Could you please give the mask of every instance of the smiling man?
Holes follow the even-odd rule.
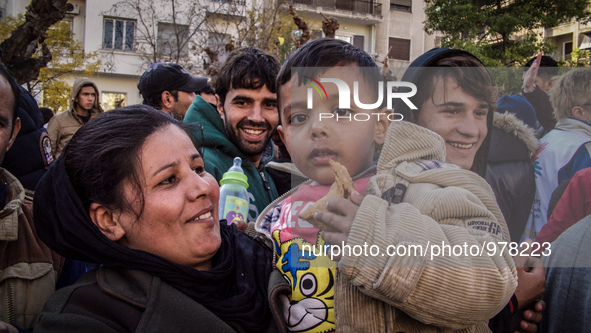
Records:
[[[99,103],[99,92],[97,87],[89,78],[81,77],[74,82],[70,99],[70,107],[67,111],[57,114],[49,121],[47,129],[49,137],[51,141],[52,155],[56,160],[65,146],[79,129],[91,119],[95,117],[103,111]]]
[[[273,200],[278,196],[275,185],[264,165],[273,158],[273,147],[270,139],[278,124],[277,99],[275,82],[279,67],[278,61],[272,56],[252,47],[247,47],[232,52],[214,80],[213,87],[218,97],[217,110],[198,95],[184,117],[184,122],[201,124],[203,131],[199,128],[194,134],[198,139],[203,137],[201,144],[204,150],[205,169],[219,181],[232,165],[233,159],[238,156],[242,158],[242,169],[248,178],[250,203],[248,221],[254,221],[260,212]]]

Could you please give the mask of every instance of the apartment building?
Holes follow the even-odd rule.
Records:
[[[571,52],[576,49],[587,50],[591,50],[591,23],[582,23],[575,20],[571,21],[552,28],[544,29],[543,37],[553,45],[557,50],[551,55],[554,59],[558,60],[571,61]]]
[[[100,89],[101,103],[106,110],[119,106],[135,104],[142,101],[137,88],[140,76],[151,62],[176,59],[192,74],[204,76],[211,59],[203,49],[214,50],[221,62],[226,54],[224,46],[232,40],[236,40],[248,16],[266,0],[219,0],[175,1],[175,8],[168,2],[156,0],[129,1],[123,0],[69,0],[67,14],[63,21],[68,22],[77,39],[82,43],[86,52],[98,51],[103,65],[101,71],[92,78]],[[421,0],[289,0],[286,4],[292,4],[300,16],[306,20],[313,32],[313,39],[322,36],[321,26],[322,14],[335,17],[341,23],[336,37],[347,41],[363,49],[381,61],[387,56],[389,67],[394,68],[408,65],[412,60],[436,45],[437,37],[423,32],[424,10],[425,3]],[[3,17],[23,13],[29,0],[0,0],[0,9]],[[72,83],[79,73],[73,73],[66,81]]]
[[[371,54],[379,61],[383,61],[387,57],[389,66],[397,76],[402,77],[400,71],[420,55],[439,44],[440,39],[439,35],[429,35],[424,32],[424,22],[426,18],[424,12],[425,4],[424,0],[292,0],[292,4],[300,16],[305,19],[312,30],[314,38],[322,36],[321,23],[323,19],[322,14],[336,18],[340,25],[335,37],[351,43]]]

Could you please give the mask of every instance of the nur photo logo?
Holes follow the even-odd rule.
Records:
[[[307,109],[313,109],[313,95],[315,90],[322,100],[328,99],[328,95],[324,86],[322,83],[332,83],[336,85],[338,90],[339,108],[347,109],[351,107],[351,90],[349,86],[344,80],[333,78],[321,78],[317,80],[305,75],[304,82],[312,87],[307,90]],[[386,81],[386,101],[388,110],[393,110],[393,99],[400,99],[411,109],[415,110],[418,108],[408,99],[416,94],[417,90],[416,85],[410,82],[396,81]],[[376,102],[370,104],[362,103],[359,98],[359,81],[353,81],[353,101],[358,108],[366,110],[374,110],[379,108],[382,104],[384,100],[384,81],[378,81],[378,98]],[[407,92],[398,92],[395,88],[406,87],[412,89]]]

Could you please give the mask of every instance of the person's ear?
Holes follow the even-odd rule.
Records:
[[[388,118],[393,111],[382,108],[378,113],[378,115],[373,115],[377,117],[374,135],[374,142],[378,145],[384,144],[389,125],[392,122]]]
[[[121,225],[119,220],[116,217],[113,211],[102,205],[98,203],[91,203],[89,210],[89,214],[92,221],[107,238],[112,241],[116,242],[120,240],[125,234],[125,232]]]
[[[14,142],[21,128],[21,121],[19,117],[17,117],[15,121],[12,129],[12,133],[7,145],[6,150],[7,151],[8,151]]]
[[[279,135],[280,138],[284,144],[286,144],[285,139],[285,133],[282,125],[278,125],[277,127],[277,131]]]
[[[574,117],[580,120],[584,120],[584,114],[585,110],[580,106],[574,106],[571,111],[571,112],[573,116]]]
[[[164,109],[170,109],[172,108],[174,103],[174,99],[172,95],[171,95],[169,91],[163,91],[161,95],[161,102]]]
[[[215,94],[215,95],[217,102],[217,110],[221,118],[224,119],[224,109],[223,105],[221,101],[221,99],[218,94]]]

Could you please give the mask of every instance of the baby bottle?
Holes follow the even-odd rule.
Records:
[[[240,157],[234,157],[233,166],[226,172],[224,173],[220,183],[219,215],[221,219],[226,219],[228,225],[242,221],[246,222],[249,209],[249,199],[247,190],[248,186],[247,177],[244,173],[241,167],[242,161]]]

